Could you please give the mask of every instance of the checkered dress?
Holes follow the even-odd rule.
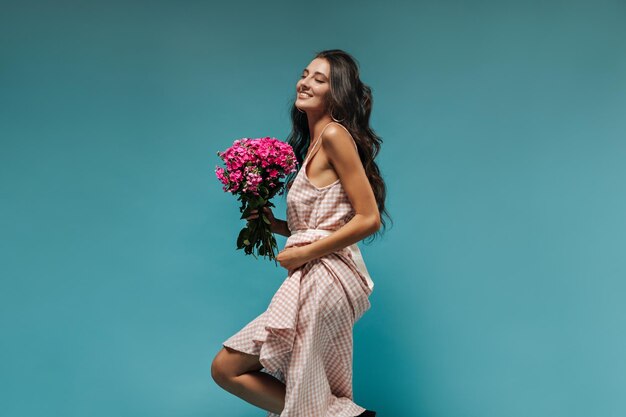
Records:
[[[366,410],[353,401],[352,381],[353,325],[370,307],[369,297],[373,290],[373,283],[360,256],[358,248],[356,244],[313,260],[290,272],[276,292],[266,310],[225,341],[223,345],[249,354],[258,355],[264,371],[286,384],[285,407],[280,415],[269,412],[268,417],[352,417],[360,414]],[[305,245],[325,237],[348,222],[356,214],[339,180],[324,187],[316,187],[306,178],[306,159],[287,193],[287,222],[291,233],[284,247]],[[317,140],[308,159],[315,154]]]

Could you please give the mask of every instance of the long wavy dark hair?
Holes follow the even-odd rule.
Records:
[[[360,80],[359,73],[358,61],[345,51],[337,49],[318,51],[314,58],[324,58],[330,63],[330,88],[327,98],[327,108],[330,115],[341,123],[352,135],[357,145],[360,158],[374,193],[380,215],[382,230],[387,228],[383,215],[393,222],[385,206],[386,192],[386,185],[374,160],[380,150],[382,140],[369,125],[369,120],[373,101],[371,88]],[[294,151],[300,167],[306,155],[308,146],[310,142],[310,135],[306,113],[299,111],[295,104],[295,98],[290,103],[291,108],[292,130],[287,139]],[[296,176],[297,171],[288,175],[285,182],[287,185]],[[370,242],[383,232],[379,229],[376,233],[369,236]]]

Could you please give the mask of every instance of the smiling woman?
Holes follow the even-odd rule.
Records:
[[[289,186],[287,196],[287,221],[276,219],[269,208],[264,208],[274,232],[288,237],[285,247],[275,258],[289,272],[266,310],[225,341],[211,366],[213,378],[224,389],[269,412],[268,417],[333,416],[376,416],[355,402],[352,389],[353,325],[371,306],[369,298],[375,287],[356,242],[376,233],[384,223],[380,215],[385,213],[385,185],[374,160],[382,141],[368,125],[372,102],[370,88],[360,81],[356,61],[343,50],[321,51],[304,70],[296,86],[297,95],[292,111],[293,130],[288,140],[294,149],[301,166]],[[259,217],[257,212],[247,219]]]

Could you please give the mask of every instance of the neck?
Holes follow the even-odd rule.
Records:
[[[315,140],[317,140],[324,127],[328,124],[333,121],[331,117],[327,114],[323,114],[318,118],[309,118],[309,122],[310,142],[309,146],[312,146]]]

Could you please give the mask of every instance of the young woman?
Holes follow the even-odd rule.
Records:
[[[272,231],[288,237],[285,247],[275,258],[288,272],[288,276],[277,291],[266,310],[223,343],[211,366],[212,378],[224,389],[269,412],[268,417],[330,417],[375,416],[375,412],[358,405],[353,400],[352,381],[353,325],[370,307],[369,297],[374,286],[356,243],[378,232],[384,221],[386,188],[374,159],[382,141],[369,126],[372,98],[370,88],[361,82],[357,64],[353,57],[341,50],[327,50],[318,53],[305,69],[296,85],[297,96],[291,113],[293,129],[288,141],[293,148],[301,165],[294,179],[288,182],[286,221],[275,218],[270,208],[263,208],[271,223]],[[248,219],[259,217],[255,212]]]

